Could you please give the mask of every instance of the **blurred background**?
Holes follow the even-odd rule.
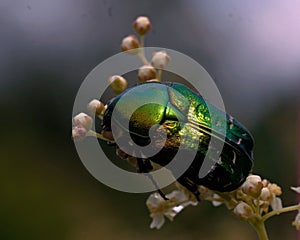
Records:
[[[255,140],[255,172],[272,181],[280,184],[283,190],[283,204],[297,203],[296,195],[290,191],[288,187],[297,185],[297,131],[299,123],[300,67],[300,2],[295,0],[281,1],[277,0],[259,1],[208,0],[198,1],[153,1],[65,0],[42,1],[38,0],[17,1],[1,0],[0,5],[0,109],[2,113],[0,156],[1,162],[0,187],[0,239],[46,240],[125,239],[139,238],[154,239],[257,239],[251,227],[237,219],[223,207],[216,208],[205,202],[186,209],[171,223],[167,222],[161,230],[149,230],[151,220],[145,205],[148,194],[133,194],[118,192],[105,186],[93,178],[86,170],[78,157],[70,135],[73,102],[80,85],[88,73],[98,64],[118,52],[122,38],[133,32],[132,23],[137,16],[144,15],[150,17],[153,27],[146,37],[146,46],[166,47],[187,54],[206,68],[215,81],[223,97],[226,109],[253,132]],[[271,239],[296,239],[296,230],[291,226],[295,213],[272,218],[266,225]]]

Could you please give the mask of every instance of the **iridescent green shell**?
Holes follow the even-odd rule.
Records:
[[[162,149],[159,153],[149,159],[162,166],[166,166],[173,158],[178,151],[179,145],[185,151],[188,157],[189,153],[196,148],[197,152],[191,165],[186,171],[178,180],[182,184],[190,190],[195,193],[198,185],[203,185],[213,190],[222,191],[231,191],[239,187],[245,180],[252,168],[253,162],[253,139],[249,131],[242,125],[232,117],[206,102],[201,95],[197,94],[184,85],[178,83],[168,82],[161,83],[147,83],[152,87],[145,92],[142,88],[135,87],[130,89],[130,94],[123,93],[111,100],[105,113],[103,121],[103,128],[107,130],[111,130],[111,124],[115,124],[123,130],[129,132],[135,143],[144,146],[150,143],[149,131],[152,126],[157,124],[154,146]],[[205,157],[208,152],[208,146],[211,140],[216,142],[221,141],[224,145],[217,160],[212,155],[211,160],[215,163],[206,176],[199,178],[199,172]],[[128,107],[135,104],[142,99],[149,103],[139,108],[130,116],[125,108],[116,108],[118,100],[125,101]],[[160,135],[162,131],[167,131],[167,139],[163,146],[161,146]],[[118,120],[120,118],[129,119],[129,126],[122,126]],[[154,99],[159,99],[160,104],[151,103]],[[114,110],[116,115],[118,119],[112,119],[112,113]],[[195,138],[199,141],[195,145]],[[226,132],[222,131],[226,126]],[[226,120],[222,121],[225,115]]]

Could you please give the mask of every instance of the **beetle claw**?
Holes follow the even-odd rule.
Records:
[[[163,192],[159,189],[157,190],[161,197],[165,200],[169,200]]]

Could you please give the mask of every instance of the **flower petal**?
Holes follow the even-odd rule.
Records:
[[[215,207],[217,207],[223,204],[221,203],[223,202],[218,201],[214,201],[216,200],[212,201],[212,205]]]
[[[167,198],[170,199],[174,200],[179,203],[180,203],[187,200],[188,199],[186,195],[185,196],[185,192],[181,190],[175,190],[173,191],[169,194],[166,195]]]
[[[300,193],[300,187],[290,187],[291,189],[292,190],[298,193]]]
[[[165,219],[163,215],[164,214],[158,213],[154,215],[153,218],[153,219],[150,225],[150,228],[153,229],[153,228],[160,229],[163,225],[165,221]]]
[[[276,197],[274,198],[273,199],[271,205],[271,206],[273,210],[277,210],[282,209],[282,202],[280,198]]]

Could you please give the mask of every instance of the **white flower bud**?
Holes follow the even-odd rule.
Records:
[[[256,175],[249,175],[246,180],[244,184],[242,186],[242,191],[246,194],[255,198],[257,198],[260,194],[263,187],[263,184],[261,179],[260,176]]]
[[[122,40],[121,49],[123,51],[129,51],[129,52],[127,53],[135,54],[139,51],[136,50],[139,48],[139,43],[137,38],[133,35],[130,35],[126,37]],[[132,50],[130,51],[129,50]]]
[[[139,17],[134,21],[133,26],[137,33],[141,35],[143,35],[147,33],[150,29],[151,28],[151,24],[149,18],[144,16],[141,16]]]
[[[241,202],[234,208],[233,213],[242,219],[246,220],[253,216],[253,211],[251,207],[247,204],[245,202]]]
[[[140,66],[138,73],[138,79],[142,82],[149,81],[147,80],[155,79],[156,77],[156,71],[154,67],[150,65],[145,65],[141,67]]]
[[[72,130],[72,138],[75,140],[82,140],[86,135],[87,131],[83,126],[79,125],[78,126],[74,126]]]
[[[161,69],[165,68],[168,63],[170,60],[170,58],[165,51],[154,52],[151,62],[151,65],[155,67],[156,68]]]
[[[73,122],[74,126],[81,126],[85,128],[87,132],[88,131],[91,129],[93,121],[91,117],[84,113],[81,113],[77,115],[73,118]]]
[[[104,110],[105,110],[105,107],[103,103],[96,99],[95,99],[91,101],[90,101],[87,106],[87,109],[92,113],[98,115],[102,115]]]
[[[111,87],[116,94],[119,94],[124,91],[127,87],[127,83],[126,79],[121,76],[117,75],[116,75],[109,77],[109,82]]]
[[[271,196],[270,190],[266,187],[262,188],[260,196],[260,199],[264,201],[269,201],[269,200]]]

